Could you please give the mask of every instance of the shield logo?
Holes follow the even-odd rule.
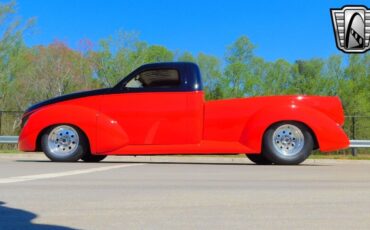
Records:
[[[370,10],[364,6],[345,6],[340,9],[331,9],[331,13],[333,26],[335,35],[337,48],[341,50],[346,53],[361,53],[365,52],[370,49]]]

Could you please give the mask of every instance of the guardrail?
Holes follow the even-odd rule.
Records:
[[[370,140],[350,140],[350,148],[370,148]],[[0,136],[0,144],[17,144],[18,142],[18,136]]]
[[[18,136],[0,136],[0,144],[17,144],[18,142]]]
[[[370,148],[370,140],[350,140],[350,147],[353,148]]]

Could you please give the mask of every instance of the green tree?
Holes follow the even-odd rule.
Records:
[[[324,61],[321,59],[312,59],[310,60],[297,60],[293,68],[293,79],[292,86],[295,92],[299,94],[307,94],[311,95],[316,94],[322,94],[323,89],[323,85],[322,72],[324,65]]]
[[[110,87],[114,85],[125,76],[138,67],[143,64],[153,62],[165,62],[174,60],[174,53],[163,46],[153,45],[148,45],[146,42],[140,41],[137,33],[133,32],[126,32],[120,31],[115,34],[116,35],[100,41],[99,49],[92,54],[92,61],[94,64],[94,73],[103,86]]]
[[[146,63],[155,62],[169,62],[174,60],[174,56],[173,52],[169,50],[165,47],[164,46],[152,45],[154,46],[150,46],[145,50],[144,55],[145,56],[144,60]]]
[[[266,95],[280,95],[289,94],[293,93],[291,89],[292,81],[292,75],[291,73],[292,69],[292,65],[288,62],[282,59],[278,59],[277,61],[270,63],[266,63],[263,67],[266,72],[262,78],[261,82],[262,86],[261,94]]]
[[[14,84],[15,76],[17,72],[22,71],[23,64],[21,64],[25,46],[23,42],[23,35],[24,31],[31,27],[34,22],[34,18],[24,22],[16,17],[16,1],[6,3],[0,3],[0,100],[0,110],[7,109],[5,106],[5,101],[9,98],[10,86],[12,84]]]
[[[226,56],[226,60],[228,64],[225,68],[224,72],[223,81],[225,85],[224,93],[225,97],[240,97],[254,95],[253,86],[257,83],[258,79],[253,75],[251,71],[253,64],[254,58],[255,58],[253,53],[255,46],[251,42],[246,36],[242,36],[229,46],[227,48]]]
[[[195,57],[189,52],[185,52],[181,54],[177,59],[178,61],[187,62],[194,62],[195,64],[196,60]]]
[[[221,67],[219,59],[213,56],[208,55],[201,53],[200,53],[197,58],[197,62],[199,66],[203,80],[203,83],[206,94],[206,99],[218,99],[223,97],[222,86],[222,82],[221,75],[222,77]]]

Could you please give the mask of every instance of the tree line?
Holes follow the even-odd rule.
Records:
[[[195,55],[189,52],[172,50],[160,45],[152,45],[140,39],[139,35],[134,32],[120,31],[110,37],[101,39],[98,44],[94,44],[88,39],[81,40],[77,48],[73,49],[61,41],[55,41],[49,45],[27,46],[24,41],[24,36],[34,24],[34,20],[23,21],[18,19],[15,2],[0,3],[0,110],[22,111],[32,104],[50,98],[72,92],[112,86],[133,70],[142,64],[152,62],[185,61],[195,62],[199,65],[203,79],[206,96],[208,100],[224,98],[245,97],[267,95],[303,94],[312,95],[336,95],[341,98],[346,115],[363,116],[370,116],[370,53],[350,55],[333,55],[327,58],[314,58],[307,60],[298,60],[291,62],[281,59],[274,61],[267,61],[255,55],[255,46],[247,36],[241,36],[225,48],[225,55],[223,59],[215,56],[202,53]],[[369,118],[364,126],[369,126]]]

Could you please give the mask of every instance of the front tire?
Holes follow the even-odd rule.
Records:
[[[299,164],[305,160],[311,153],[313,149],[314,144],[314,140],[312,135],[310,131],[304,124],[296,122],[291,121],[289,122],[283,122],[272,125],[265,133],[263,141],[263,155],[269,160],[275,164],[286,165],[295,165]]]
[[[77,161],[82,158],[83,155],[87,153],[88,149],[88,142],[85,136],[78,128],[67,125],[58,125],[52,127],[48,129],[42,134],[41,141],[41,147],[43,151],[48,158],[53,161],[60,162],[73,162]]]

